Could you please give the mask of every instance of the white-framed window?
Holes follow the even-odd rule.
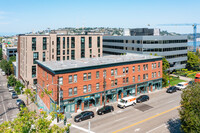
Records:
[[[154,78],[154,72],[152,72],[152,78]]]
[[[69,88],[69,96],[72,96],[72,88]]]
[[[111,76],[114,76],[114,69],[111,69]]]
[[[158,73],[158,77],[160,77],[160,70]]]
[[[63,85],[63,77],[59,77],[59,85]]]
[[[126,73],[128,73],[129,69],[130,68],[126,67]]]
[[[70,75],[68,76],[69,80],[69,83],[72,83],[72,75]]]
[[[148,70],[148,64],[146,64],[146,70]]]
[[[96,90],[99,90],[99,83],[96,83]]]
[[[75,73],[74,77],[74,81],[76,84],[77,80],[77,75]]]
[[[88,80],[91,80],[91,73],[92,72],[88,73]]]
[[[124,66],[123,68],[123,73],[124,75],[126,70]]]
[[[84,73],[83,75],[83,79],[84,81],[87,80],[87,73]]]
[[[96,79],[99,79],[99,71],[96,71]]]
[[[145,65],[143,65],[143,70],[145,70]]]
[[[148,74],[146,74],[146,78],[148,81]]]
[[[158,62],[158,68],[160,68],[160,62]]]
[[[140,75],[138,75],[138,81],[140,81]]]
[[[91,90],[92,88],[90,83],[88,86],[88,92],[89,92],[93,91]]]
[[[152,63],[152,69],[154,69],[154,63]]]
[[[133,66],[132,68],[133,74],[135,71],[135,66]]]
[[[77,95],[77,87],[74,87],[74,95]]]
[[[118,82],[117,78],[116,80],[115,78],[115,86],[117,86]]]
[[[117,69],[115,69],[115,74],[117,77],[118,74]]]
[[[132,78],[133,84],[135,81],[135,76],[133,76]]]
[[[83,88],[83,92],[86,93],[87,93],[87,85],[84,85]]]

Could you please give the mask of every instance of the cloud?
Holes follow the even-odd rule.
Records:
[[[0,25],[5,25],[10,24],[10,22],[0,22]]]

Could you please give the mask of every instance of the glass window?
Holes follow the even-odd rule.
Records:
[[[89,37],[89,48],[92,48],[92,37]]]
[[[72,83],[72,75],[69,75],[69,83]]]
[[[65,60],[65,56],[63,56],[63,60]]]
[[[114,76],[114,69],[111,69],[111,76]]]
[[[57,61],[60,61],[60,57],[57,57]]]
[[[135,81],[135,76],[133,76],[132,81],[133,79],[133,84]]]
[[[71,50],[71,60],[75,60],[75,50]]]
[[[63,37],[63,49],[65,49],[65,37]]]
[[[43,52],[43,61],[45,61],[45,52]]]
[[[116,80],[115,78],[115,86],[117,86],[118,82],[117,78]]]
[[[156,68],[156,63],[154,63],[154,68]]]
[[[154,63],[152,63],[152,69],[154,69]]]
[[[158,62],[158,68],[160,68],[160,62]]]
[[[87,73],[84,73],[83,75],[83,79],[84,81],[87,80]]]
[[[77,80],[77,75],[74,75],[74,81],[76,84]]]
[[[85,58],[85,37],[81,37],[81,58]]]
[[[160,77],[160,70],[158,73],[158,77]]]
[[[123,77],[123,83],[127,82],[126,81],[125,77],[124,79]]]
[[[127,76],[126,78],[126,83],[130,82],[129,81],[129,78]]]
[[[100,37],[98,37],[97,40],[97,47],[100,47]]]
[[[155,71],[154,76],[156,79],[156,73]]]
[[[46,50],[47,48],[47,38],[45,37],[43,37],[43,50]]]
[[[129,69],[130,68],[126,67],[126,73],[128,73]]]
[[[33,79],[33,84],[36,85],[37,83],[37,79]]]
[[[148,70],[148,64],[146,64],[146,70]]]
[[[91,80],[91,73],[92,72],[88,73],[88,80]]]
[[[32,66],[32,78],[35,78],[36,76],[36,66]]]
[[[140,71],[140,65],[138,65],[138,71]]]
[[[145,65],[143,65],[143,70],[145,70]]]
[[[133,66],[132,69],[133,72],[135,72],[135,66]]]
[[[106,77],[106,70],[104,70],[103,73],[103,77]]]
[[[143,74],[143,80],[145,80],[146,76],[147,75]]]
[[[35,51],[36,49],[36,38],[34,36],[32,39],[32,51]]]
[[[138,75],[138,81],[140,81],[140,75]]]
[[[65,50],[63,50],[63,55],[65,55]]]
[[[72,96],[72,88],[69,88],[69,96]]]
[[[71,37],[71,48],[75,48],[75,37]]]
[[[96,90],[99,90],[99,83],[96,83]]]
[[[74,95],[77,95],[77,87],[74,87]]]
[[[69,37],[67,37],[67,48],[69,48]]]
[[[88,87],[88,92],[91,92],[92,86],[91,88],[91,84],[89,84]]]
[[[97,71],[96,74],[96,79],[100,78],[99,77],[99,71]]]
[[[114,80],[111,80],[111,87],[115,86],[114,85]]]
[[[115,69],[115,73],[116,77],[118,74],[117,73],[117,69]]]
[[[148,74],[146,74],[146,79],[148,79]]]
[[[123,75],[125,72],[125,67],[123,67]]]
[[[84,85],[83,90],[84,93],[87,93],[87,85]]]
[[[63,85],[63,77],[59,77],[59,85]]]
[[[38,52],[34,52],[33,55],[33,62],[35,65],[36,62],[34,61],[39,59],[39,57]]]
[[[152,78],[154,78],[154,73],[152,71]]]

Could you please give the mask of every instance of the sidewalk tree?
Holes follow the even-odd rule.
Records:
[[[17,81],[16,82],[16,77],[15,79],[14,75],[10,75],[8,78],[8,84],[11,86],[15,86]]]
[[[195,133],[200,132],[200,99],[200,84],[196,83],[195,84],[188,86],[187,89],[183,90],[183,92],[181,96],[182,100],[181,99],[181,104],[182,106],[179,111],[181,122],[181,126],[182,130],[186,133]]]
[[[2,60],[3,56],[2,52],[2,48],[0,48],[0,60]]]
[[[51,125],[53,118],[53,116],[51,120],[47,119],[48,116],[46,112],[44,111],[43,111],[39,114],[35,113],[37,112],[31,111],[29,112],[27,108],[23,108],[21,112],[18,114],[17,118],[14,119],[14,121],[5,122],[0,125],[0,131],[2,131],[6,133],[8,132],[11,133],[63,133],[70,130],[69,129],[70,124],[69,123],[66,127],[62,128],[54,124],[55,125]]]
[[[190,52],[190,50],[187,55],[188,59],[187,61],[186,68],[189,70],[195,70],[195,71],[199,70],[200,60],[198,56],[198,54],[197,56],[194,52]]]
[[[21,90],[19,88],[21,87],[22,90],[24,87],[24,86],[20,81],[16,81],[15,90],[17,93],[18,94],[22,93],[21,92]]]
[[[27,100],[27,107],[28,105],[28,98],[31,94],[31,89],[27,89],[29,88],[25,89],[24,93],[25,93]]]
[[[169,67],[169,62],[167,61],[165,57],[163,57],[162,61],[162,65],[163,73],[162,82],[163,86],[166,86],[168,82],[169,76],[167,76],[167,69],[169,69],[170,65]]]

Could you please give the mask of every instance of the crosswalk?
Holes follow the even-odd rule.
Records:
[[[0,84],[0,88],[2,86],[6,86],[6,83],[2,84]]]

